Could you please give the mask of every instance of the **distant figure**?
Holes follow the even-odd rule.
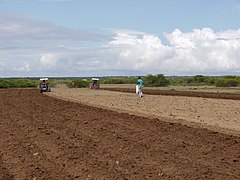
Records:
[[[139,97],[143,97],[142,89],[143,83],[143,81],[139,75],[139,77],[137,83],[138,89],[138,93]]]

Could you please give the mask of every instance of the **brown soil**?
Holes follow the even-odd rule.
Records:
[[[120,92],[127,89],[123,89],[115,88],[114,91],[102,90],[78,89],[74,88],[70,89],[60,85],[58,88],[54,88],[52,93],[48,93],[48,95],[60,98],[83,103],[89,105],[126,113],[147,117],[156,118],[170,122],[175,122],[184,124],[192,127],[207,128],[213,131],[222,132],[227,134],[240,136],[240,121],[239,117],[240,111],[240,101],[238,100],[197,97],[177,96],[177,94],[172,96],[160,95],[153,95],[145,94],[146,90],[144,88],[144,97],[139,99],[137,95],[132,93]],[[186,93],[192,94],[192,92],[184,92]],[[199,93],[203,95],[205,93]]]
[[[158,95],[175,96],[179,96],[196,97],[208,98],[221,99],[225,99],[240,100],[240,94],[219,93],[207,92],[201,92],[185,91],[167,90],[148,89],[144,89],[144,94],[154,95]],[[124,92],[135,93],[135,89],[131,88],[100,88],[103,90],[117,91]]]
[[[164,121],[164,118],[160,119],[156,119],[137,116],[89,106],[83,104],[57,99],[40,93],[34,89],[12,89],[8,90],[0,90],[0,131],[1,135],[0,148],[0,179],[95,179],[214,179],[239,179],[240,175],[240,137],[214,132],[205,129],[188,127],[179,123],[169,123]]]

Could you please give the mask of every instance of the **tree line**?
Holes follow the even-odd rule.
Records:
[[[182,77],[178,76],[172,77],[167,77],[163,75],[165,74],[159,74],[153,75],[151,74],[146,76],[142,77],[145,86],[150,87],[163,87],[171,85],[178,86],[206,86],[227,87],[235,87],[240,86],[240,77],[238,76],[226,76],[216,77],[199,75],[188,77]],[[135,84],[137,81],[138,77],[123,77],[119,78],[110,78],[102,81],[101,83],[106,84]]]
[[[235,87],[240,86],[240,76],[229,76],[231,75],[218,77],[200,75],[181,77],[182,76],[167,77],[162,74],[158,74],[154,75],[150,74],[142,77],[144,84],[144,86],[149,87],[163,87],[171,85],[176,86],[205,86],[228,87]],[[8,78],[10,79],[4,78],[0,78],[0,88],[33,88],[38,86],[39,82],[36,78]],[[79,77],[79,78],[74,77],[73,79],[69,78],[59,78],[50,80],[51,87],[54,87],[57,83],[66,84],[70,88],[75,88],[88,87],[91,82],[91,78],[85,79]],[[100,78],[100,84],[136,84],[138,77],[104,77]]]

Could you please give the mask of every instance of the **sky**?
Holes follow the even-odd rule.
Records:
[[[153,74],[163,74],[169,76],[177,75],[181,76],[190,75],[240,75],[240,0],[0,0],[0,77],[27,77],[104,76],[135,76]]]

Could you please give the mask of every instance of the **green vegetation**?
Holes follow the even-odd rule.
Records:
[[[107,78],[101,81],[102,84],[135,84],[137,82],[138,78],[136,77],[117,77],[113,78]]]
[[[227,87],[233,87],[240,86],[240,77],[236,76],[224,76],[220,77],[206,76],[201,75],[191,76],[177,76],[167,77],[162,74],[153,75],[149,74],[151,75],[143,76],[142,78],[144,82],[144,86],[149,87],[156,87],[177,86],[206,86]],[[128,77],[124,76],[126,77],[104,77],[100,78],[100,84],[136,84],[138,79],[138,77],[137,76],[133,77]],[[80,80],[76,78],[75,78],[71,80],[67,79],[61,80],[57,80],[58,83],[63,83],[67,85],[67,86],[71,88],[75,88],[88,87],[90,82],[92,82],[87,77],[88,81]]]
[[[171,85],[180,86],[208,86],[225,87],[235,87],[240,85],[240,77],[234,76],[213,77],[210,76],[197,75],[195,75],[197,76],[189,77],[178,77],[170,78],[170,83]]]
[[[204,85],[209,86],[213,86],[215,82],[216,78],[214,77],[205,76],[201,75],[195,75],[197,76],[189,77],[174,77],[170,78],[170,84],[172,85],[189,86],[202,86]]]
[[[86,80],[71,80],[73,81],[69,81],[66,83],[67,87],[72,88],[81,88],[88,87],[89,86],[89,82]]]
[[[170,85],[171,86],[206,86],[227,87],[233,87],[240,86],[240,77],[236,76],[223,76],[219,77],[207,76],[200,75],[192,76],[183,76],[185,77],[179,76],[166,77],[162,74],[152,75],[151,74],[143,77],[144,85],[147,87],[165,87]],[[100,82],[103,84],[136,84],[138,79],[138,77],[106,77]]]
[[[0,88],[30,88],[37,87],[38,83],[36,80],[24,79],[0,79]]]
[[[218,77],[198,75],[194,76],[175,76],[167,77],[162,74],[152,75],[142,76],[144,86],[149,87],[158,87],[177,86],[181,87],[194,86],[204,86],[227,87],[236,87],[240,86],[240,76],[218,76]],[[0,88],[33,88],[38,87],[39,82],[39,78],[0,78]],[[60,78],[49,78],[49,83],[51,87],[55,87],[58,84],[66,84],[70,88],[81,88],[88,87],[91,82],[91,77],[86,77],[83,79],[81,79],[85,77],[62,77],[64,78],[58,77]],[[137,84],[138,76],[132,77],[123,76],[119,77],[100,77],[100,84]]]
[[[50,87],[56,87],[58,83],[58,81],[53,79],[50,79],[49,82]],[[39,83],[39,82],[38,81],[38,83]]]
[[[149,75],[144,77],[143,82],[144,80],[144,85],[150,87],[161,87],[168,86],[170,83],[171,82],[167,79],[166,78],[163,74],[159,74],[155,75]]]
[[[240,85],[240,77],[234,76],[224,76],[223,78],[219,79],[218,78],[215,82],[216,87],[236,87]]]
[[[236,79],[226,79],[222,78],[224,79],[217,79],[215,82],[216,87],[237,87],[240,83],[240,81]]]

